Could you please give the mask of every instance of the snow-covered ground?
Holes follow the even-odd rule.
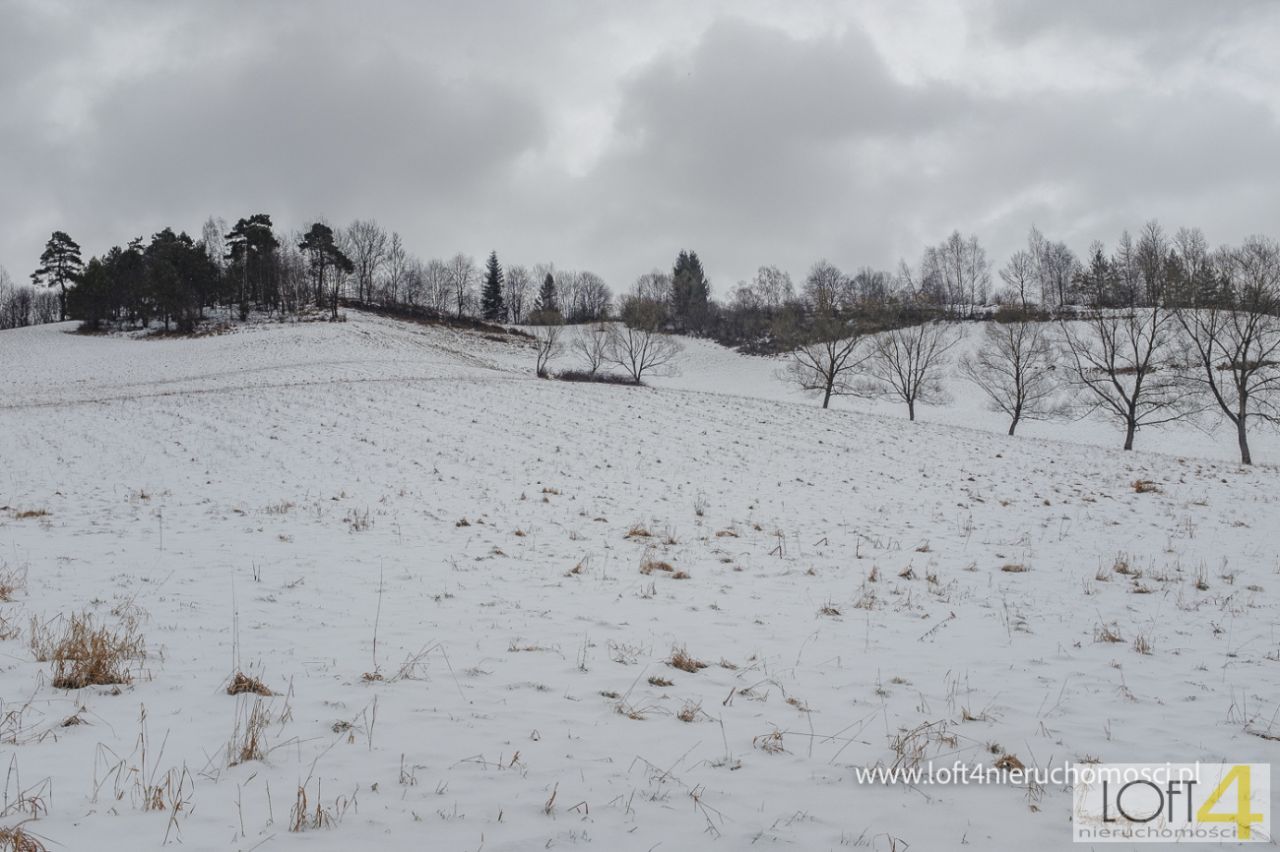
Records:
[[[954,407],[926,407],[913,425],[896,406],[844,400],[825,413],[776,379],[777,363],[691,341],[675,375],[644,389],[535,380],[527,343],[352,314],[349,322],[264,326],[198,339],[137,340],[67,334],[65,324],[0,333],[0,563],[27,580],[0,609],[10,637],[0,642],[0,741],[10,825],[23,790],[49,849],[142,850],[180,841],[187,849],[842,849],[1069,848],[1070,794],[1061,787],[855,785],[854,769],[911,756],[989,764],[1008,753],[1030,767],[1077,761],[1280,761],[1280,637],[1277,632],[1279,480],[1277,467],[1234,465],[1230,440],[1187,429],[1140,433],[1138,452],[1124,453],[1109,423],[1029,424],[1017,439],[958,382]],[[130,684],[62,690],[28,648],[32,618],[55,627],[80,610],[111,626],[135,618],[147,645]],[[237,762],[227,751],[259,698],[225,694],[238,669],[270,686],[262,759]],[[165,810],[145,811],[144,788],[168,779]],[[708,665],[691,673],[668,665],[676,647]],[[300,787],[306,792],[305,831],[290,831]],[[1262,460],[1280,459],[1280,445],[1269,435],[1256,443]]]

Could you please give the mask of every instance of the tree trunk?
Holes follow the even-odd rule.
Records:
[[[915,404],[914,399],[908,399],[909,418],[910,422],[915,420],[915,410],[914,406]]]
[[[1245,465],[1252,465],[1252,460],[1247,435],[1246,417],[1242,416],[1237,419],[1237,430],[1238,440],[1241,456],[1241,463]]]
[[[1132,450],[1136,428],[1136,424],[1134,420],[1131,419],[1126,422],[1126,436],[1123,450]]]
[[[831,397],[832,390],[830,384],[828,384],[825,389],[824,397],[822,405],[823,410],[829,408],[829,401]]]
[[[1019,422],[1019,416],[1014,416],[1011,421],[1008,431],[1008,436],[1014,436],[1016,428]]]

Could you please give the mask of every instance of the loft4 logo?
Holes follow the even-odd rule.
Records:
[[[1108,842],[1225,842],[1270,842],[1270,764],[1169,764],[1095,764],[1075,766],[1073,794],[1073,833],[1075,842],[1101,843]]]

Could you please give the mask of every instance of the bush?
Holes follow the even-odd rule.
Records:
[[[618,385],[637,386],[641,384],[630,377],[612,373],[600,372],[592,373],[582,370],[566,370],[555,374],[556,379],[569,382],[583,382],[613,384]]]

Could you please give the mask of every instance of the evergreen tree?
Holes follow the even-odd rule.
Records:
[[[696,252],[682,250],[679,254],[672,272],[672,282],[671,305],[673,318],[680,329],[690,331],[701,331],[706,323],[709,311],[709,285]]]
[[[541,286],[535,305],[535,312],[542,313],[559,312],[557,292],[554,278],[552,273],[548,272]]]
[[[113,284],[108,268],[104,262],[95,257],[90,260],[75,287],[68,292],[68,317],[82,321],[82,330],[98,330],[113,309]]]
[[[315,291],[317,307],[322,307],[324,303],[324,284],[326,270],[348,275],[354,271],[355,265],[335,243],[332,228],[319,222],[313,224],[299,245],[299,249],[309,255],[309,262],[315,278]],[[336,320],[340,289],[339,282],[334,281],[330,288],[331,316]]]
[[[495,251],[491,251],[486,266],[486,277],[482,292],[481,306],[483,319],[493,322],[501,321],[505,315],[504,291],[504,274]]]
[[[76,282],[83,270],[83,264],[80,254],[80,246],[65,232],[55,231],[47,243],[40,259],[40,266],[30,275],[34,286],[59,287],[60,315],[62,320],[67,320],[67,298],[68,286]]]
[[[242,319],[246,318],[252,304],[262,304],[272,308],[278,306],[278,294],[275,280],[276,262],[275,252],[280,244],[274,234],[270,215],[262,213],[239,219],[225,238],[228,249],[226,259],[231,263],[226,273],[236,294]]]

